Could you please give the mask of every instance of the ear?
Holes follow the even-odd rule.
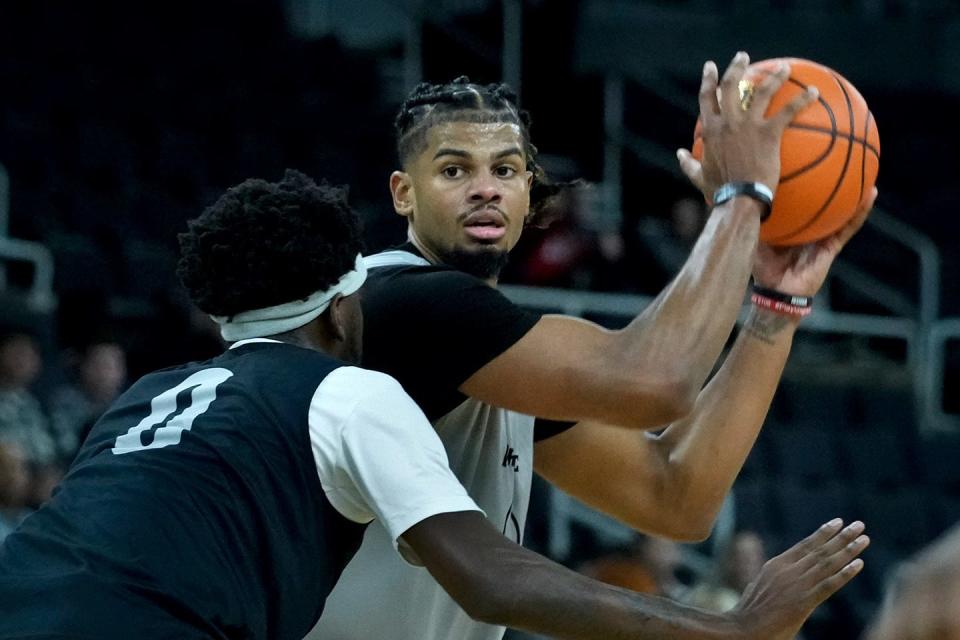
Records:
[[[328,308],[329,325],[331,336],[339,342],[346,342],[348,330],[346,313],[342,303],[344,298],[340,293],[333,298]]]
[[[528,189],[531,187],[534,179],[534,175],[533,171],[526,171],[526,176]]]
[[[400,216],[409,217],[413,213],[415,201],[412,180],[410,174],[402,171],[394,171],[390,177],[390,189],[395,210]]]

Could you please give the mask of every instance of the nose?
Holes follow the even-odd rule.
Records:
[[[495,176],[484,173],[475,177],[470,186],[469,197],[470,201],[476,203],[499,202],[501,198],[500,186]]]

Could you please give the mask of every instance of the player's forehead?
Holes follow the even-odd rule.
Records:
[[[481,159],[499,154],[507,150],[516,149],[523,155],[524,145],[523,134],[519,125],[512,122],[474,122],[457,120],[453,121],[437,123],[426,132],[426,145],[425,154],[431,161],[440,151],[453,150]]]

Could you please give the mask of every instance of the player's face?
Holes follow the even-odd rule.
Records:
[[[446,263],[483,278],[495,278],[506,259],[506,255],[518,242],[529,208],[529,194],[532,175],[526,168],[523,139],[519,126],[511,123],[485,123],[452,122],[435,125],[427,133],[427,148],[411,161],[406,173],[395,173],[391,183],[398,212],[408,217],[410,233],[413,240],[431,259]]]

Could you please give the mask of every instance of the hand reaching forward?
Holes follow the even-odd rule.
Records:
[[[844,528],[841,520],[836,519],[821,526],[817,531],[782,554],[765,563],[758,577],[746,589],[738,605],[732,613],[742,626],[744,638],[752,640],[792,640],[815,608],[850,581],[863,568],[863,561],[857,558],[869,544],[862,522],[856,521]]]

